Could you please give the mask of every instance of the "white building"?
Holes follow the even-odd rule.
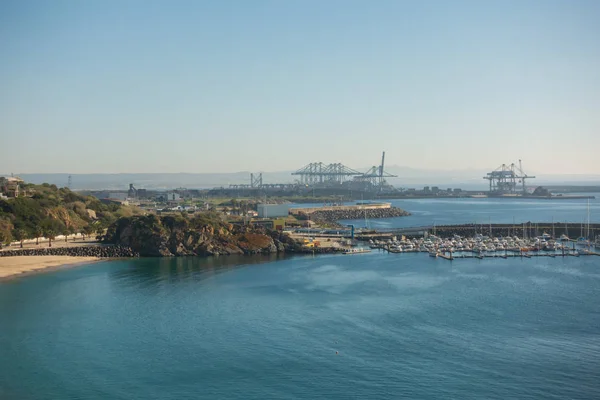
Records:
[[[169,193],[165,193],[165,200],[169,202],[172,201],[177,202],[182,200],[180,195],[177,193],[171,192],[167,192]]]
[[[288,217],[289,213],[290,208],[288,204],[257,204],[258,217],[263,218]]]

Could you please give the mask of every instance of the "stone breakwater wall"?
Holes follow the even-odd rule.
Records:
[[[21,256],[63,256],[86,257],[113,258],[120,258],[139,257],[139,254],[135,252],[130,248],[121,246],[82,246],[78,247],[46,248],[32,249],[20,249],[0,251],[0,257]]]
[[[88,246],[86,247],[56,248],[24,249],[20,249],[0,251],[0,257],[23,256],[63,256],[86,257],[111,258],[124,258],[139,257],[141,256],[130,248],[121,246]],[[337,248],[330,247],[326,248],[316,248],[312,249],[304,248],[296,250],[290,250],[289,253],[322,254],[336,253],[343,251],[343,248]],[[261,254],[255,252],[247,254]]]
[[[410,213],[402,209],[394,207],[390,207],[386,208],[362,209],[330,210],[323,210],[315,211],[309,214],[311,220],[317,223],[322,223],[335,224],[340,220],[365,219],[363,218],[371,219],[388,218],[406,216],[410,215]]]
[[[361,212],[365,212],[362,210],[385,209],[391,209],[391,203],[366,203],[368,204],[346,205],[342,205],[326,206],[306,208],[294,208],[290,209],[290,213],[294,215],[297,214],[310,214],[317,211],[353,211],[360,210]]]

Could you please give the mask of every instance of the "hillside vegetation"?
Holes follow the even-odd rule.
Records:
[[[133,207],[117,205],[108,205],[91,196],[83,196],[71,191],[67,188],[58,188],[54,185],[45,184],[41,185],[25,184],[24,189],[29,193],[34,193],[29,197],[21,197],[4,200],[0,200],[0,244],[7,243],[15,240],[20,241],[31,238],[46,237],[52,240],[58,235],[81,233],[87,236],[102,232],[120,217],[127,217],[137,214],[138,210]]]

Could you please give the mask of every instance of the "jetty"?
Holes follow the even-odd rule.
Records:
[[[507,258],[559,257],[600,256],[600,252],[592,250],[592,242],[570,240],[564,236],[558,239],[553,238],[546,234],[532,238],[506,237],[492,237],[479,234],[471,237],[463,237],[455,234],[452,238],[442,238],[431,234],[426,238],[406,238],[406,237],[382,240],[370,240],[370,248],[377,249],[390,253],[428,253],[431,257],[449,260],[462,259]]]
[[[392,206],[391,203],[363,203],[355,205],[335,205],[319,207],[303,208],[294,208],[289,210],[290,214],[300,219],[309,219],[319,224],[337,226],[343,226],[338,223],[339,220],[373,219],[399,217],[411,215],[410,213],[402,209]]]

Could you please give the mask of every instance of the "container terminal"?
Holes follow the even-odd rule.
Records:
[[[547,187],[537,186],[531,182],[535,177],[524,172],[521,159],[517,163],[503,164],[483,177],[488,190],[466,190],[456,187],[425,186],[421,189],[396,187],[387,181],[391,178],[399,178],[386,170],[386,154],[384,150],[378,164],[363,172],[351,168],[341,163],[312,162],[290,173],[290,182],[265,182],[262,173],[249,173],[247,182],[230,184],[226,187],[215,187],[211,189],[185,188],[181,187],[165,190],[138,188],[138,184],[131,183],[128,190],[97,190],[85,192],[101,199],[111,199],[133,203],[149,201],[174,205],[188,199],[232,198],[237,199],[289,199],[293,202],[320,202],[322,198],[337,202],[363,200],[418,198],[479,198],[492,197],[560,200],[575,199],[593,199],[593,195],[572,195],[576,189],[578,193],[600,191],[600,187],[581,187],[559,186]],[[69,177],[69,188],[71,185],[71,177]]]

